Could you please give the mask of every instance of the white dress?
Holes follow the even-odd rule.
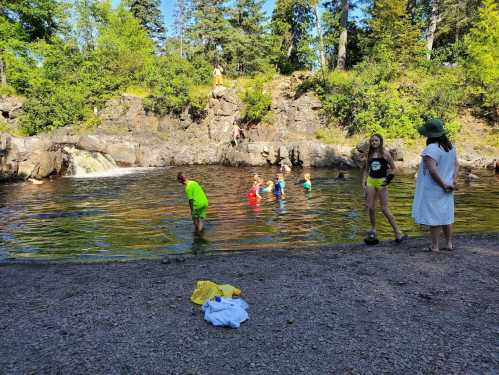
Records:
[[[422,224],[430,226],[448,225],[454,223],[454,198],[453,193],[447,193],[434,181],[429,172],[424,166],[423,160],[421,160],[419,167],[416,183],[416,187],[412,210],[412,216],[417,224]],[[428,156],[436,161],[438,174],[445,184],[452,185],[456,164],[456,154],[455,147],[451,150],[447,152],[436,143],[432,143],[425,148],[421,154],[421,157]]]

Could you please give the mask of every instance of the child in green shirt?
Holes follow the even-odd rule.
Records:
[[[206,213],[208,206],[208,200],[204,191],[200,184],[196,181],[190,180],[184,176],[182,172],[178,172],[177,181],[185,186],[185,193],[189,203],[192,218],[196,233],[199,234],[203,231],[203,220],[205,220],[207,216]]]

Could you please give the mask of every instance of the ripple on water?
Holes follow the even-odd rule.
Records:
[[[9,184],[0,186],[0,239],[0,257],[13,257],[53,259],[81,259],[90,260],[156,257],[166,253],[229,251],[251,249],[296,248],[362,240],[368,223],[359,175],[354,172],[351,179],[344,181],[335,180],[336,172],[328,169],[311,169],[313,188],[312,193],[305,193],[302,188],[302,175],[309,170],[294,171],[286,177],[286,200],[276,201],[272,194],[263,194],[263,200],[257,204],[245,198],[254,173],[259,173],[265,180],[273,178],[275,170],[271,168],[231,168],[218,166],[182,167],[186,174],[202,183],[210,200],[209,217],[203,243],[194,239],[189,211],[182,186],[175,181],[179,168],[151,169],[126,169],[105,177],[65,178],[41,185]],[[499,184],[493,176],[484,176],[471,185],[461,184],[460,190],[456,192],[456,231],[477,232],[497,231],[499,227]],[[402,228],[409,234],[420,234],[420,228],[413,223],[410,216],[414,185],[413,177],[397,177],[390,186],[390,206]],[[383,238],[393,238],[390,227],[379,213],[379,235]]]

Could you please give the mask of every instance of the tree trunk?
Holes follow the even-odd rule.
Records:
[[[348,27],[349,0],[342,0],[342,11],[340,24],[341,28],[341,32],[339,40],[338,53],[337,65],[337,69],[341,70],[345,70],[346,64],[347,47]]]
[[[181,33],[180,38],[180,57],[183,58],[183,33]]]
[[[321,69],[325,69],[324,68],[326,64],[325,55],[325,50],[323,37],[322,33],[321,28],[320,18],[318,10],[318,2],[314,7],[314,11],[316,23],[317,33],[318,33],[319,43],[320,61]]]
[[[435,32],[436,30],[438,19],[438,3],[437,5],[438,0],[433,0],[432,3],[432,7],[430,21],[428,29],[427,41],[426,46],[428,52],[427,53],[427,60],[431,60],[431,53],[433,45]]]
[[[1,86],[6,86],[7,84],[6,69],[6,65],[3,59],[4,58],[0,58],[0,82]]]

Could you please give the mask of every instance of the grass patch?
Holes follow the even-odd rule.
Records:
[[[151,93],[149,89],[145,87],[141,86],[133,85],[128,87],[127,87],[123,93],[123,95],[128,95],[137,97],[141,98],[145,98],[149,96]]]

